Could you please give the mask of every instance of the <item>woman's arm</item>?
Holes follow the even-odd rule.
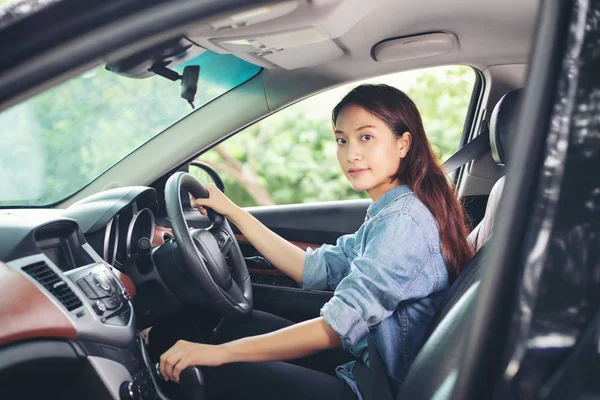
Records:
[[[236,205],[219,190],[215,185],[207,184],[206,187],[209,193],[209,198],[203,198],[193,199],[192,206],[198,209],[203,215],[207,215],[204,206],[209,207],[227,217],[238,227],[240,231],[250,242],[256,249],[261,254],[274,266],[297,282],[301,284],[305,258],[306,254],[305,251],[290,243],[273,232],[251,215]]]
[[[235,362],[253,362],[274,361],[300,358],[324,350],[340,346],[341,342],[338,334],[327,324],[323,318],[319,317],[315,319],[290,326],[277,331],[261,335],[244,338],[220,345],[208,345],[183,341],[179,341],[160,357],[160,368],[162,376],[167,380],[178,381],[181,371],[191,365],[214,366]]]

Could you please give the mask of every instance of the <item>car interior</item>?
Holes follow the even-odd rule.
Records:
[[[34,96],[77,77],[96,66],[130,80],[164,80],[167,75],[181,81],[181,98],[175,85],[172,97],[161,100],[186,110],[180,119],[144,140],[73,191],[55,192],[56,197],[19,203],[2,196],[0,207],[0,316],[0,398],[39,398],[133,399],[206,398],[201,368],[190,367],[183,372],[180,384],[164,382],[156,369],[157,358],[169,343],[153,344],[162,329],[194,339],[190,326],[206,341],[223,317],[233,321],[258,309],[299,322],[316,317],[333,292],[304,289],[269,264],[226,218],[212,211],[207,218],[191,208],[188,193],[205,198],[207,190],[189,174],[192,162],[246,128],[305,99],[343,85],[398,72],[450,65],[470,66],[476,76],[459,146],[460,168],[449,174],[472,224],[469,240],[477,252],[449,289],[400,393],[392,393],[397,399],[430,399],[440,395],[456,377],[476,302],[497,211],[502,201],[506,170],[514,142],[540,3],[532,0],[483,1],[301,0],[266,2],[208,2],[204,5],[159,1],[144,5],[134,1],[118,6],[112,1],[89,5],[89,11],[69,0],[41,5],[26,16],[7,6],[0,16],[1,43],[7,51],[0,64],[0,85],[7,94],[0,103],[0,124],[5,113]],[[246,210],[279,235],[303,249],[334,243],[339,236],[356,231],[363,222],[370,199],[250,207]],[[184,64],[203,54],[226,55],[253,65],[248,77],[206,101],[195,94],[195,81],[211,74],[208,62],[195,71]],[[31,29],[31,38],[20,46],[4,46],[38,22],[65,19],[62,27],[50,25],[45,35]],[[45,66],[46,74],[31,75],[24,88],[10,90],[32,64]],[[476,138],[484,138],[485,149],[475,154],[467,150]],[[11,68],[44,46],[49,48],[18,68]],[[204,165],[215,183],[221,182],[217,173]],[[27,383],[35,375],[36,385]]]

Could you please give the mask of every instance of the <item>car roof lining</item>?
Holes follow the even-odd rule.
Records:
[[[457,0],[449,3],[445,0],[429,0],[425,8],[421,0],[375,0],[367,2],[360,0],[319,0],[315,1],[293,0],[297,7],[286,15],[254,25],[216,30],[210,27],[210,23],[202,23],[192,27],[186,32],[188,38],[204,48],[217,52],[232,52],[222,44],[228,39],[266,40],[262,51],[233,51],[236,56],[270,69],[277,69],[278,62],[283,69],[292,69],[305,66],[311,74],[321,73],[342,80],[349,81],[386,73],[431,65],[456,64],[467,64],[482,70],[491,65],[526,62],[529,52],[530,42],[539,2],[532,0],[508,0],[504,2],[476,2],[469,0]],[[422,34],[431,32],[445,32],[456,36],[458,46],[452,51],[444,54],[387,63],[377,63],[372,56],[372,47],[386,39]],[[264,56],[258,55],[271,47],[277,48],[278,53]],[[330,43],[341,51],[332,51],[332,46],[323,46],[324,41]],[[289,34],[282,39],[274,38],[281,33]],[[353,68],[347,68],[350,61]]]

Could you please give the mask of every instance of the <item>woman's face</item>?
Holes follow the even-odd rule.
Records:
[[[410,133],[406,132],[401,138],[397,138],[387,124],[358,105],[347,105],[340,112],[337,119],[334,134],[338,145],[337,156],[341,168],[355,191],[366,191],[374,202],[386,192],[400,183],[393,178],[398,169],[400,161],[406,154],[410,145]]]

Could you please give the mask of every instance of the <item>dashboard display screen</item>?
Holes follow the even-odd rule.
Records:
[[[57,266],[62,270],[69,269],[69,265],[64,251],[60,245],[57,246],[49,247],[42,250],[45,255]]]
[[[72,269],[74,267],[73,265],[72,258],[69,253],[69,247],[67,241],[57,238],[44,240],[38,243],[42,252],[47,257],[59,268],[64,271]]]

